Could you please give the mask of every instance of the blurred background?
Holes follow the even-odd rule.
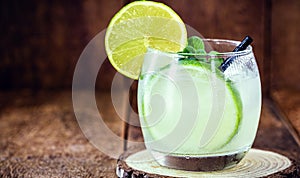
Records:
[[[44,1],[32,0],[28,1],[8,0],[1,0],[1,33],[0,74],[1,78],[0,87],[1,91],[26,89],[35,90],[70,89],[72,82],[72,77],[76,63],[81,53],[90,40],[99,32],[105,29],[113,15],[121,8],[125,1],[119,0],[106,1],[102,0],[86,0]],[[181,16],[184,22],[197,30],[206,38],[222,38],[240,40],[246,35],[252,36],[254,40],[254,51],[258,61],[263,81],[264,92],[287,88],[299,89],[300,74],[298,74],[299,64],[298,54],[300,37],[299,38],[300,26],[300,0],[246,0],[242,1],[230,0],[225,1],[217,0],[184,0],[168,1],[161,1],[170,6]],[[112,76],[114,72],[109,63],[104,67]],[[110,83],[106,85],[99,82],[100,88],[108,88]]]
[[[1,28],[0,53],[0,92],[25,90],[35,94],[40,91],[71,90],[72,78],[76,63],[83,49],[96,34],[106,28],[111,18],[122,6],[131,1],[121,0],[113,0],[109,1],[101,0],[69,0],[61,1],[57,0],[49,1],[29,0],[31,1],[1,0],[0,13]],[[274,97],[279,103],[286,102],[299,98],[300,82],[299,70],[300,66],[299,58],[300,40],[300,0],[246,0],[242,1],[232,0],[223,1],[219,0],[181,0],[171,1],[163,0],[164,3],[172,7],[182,18],[184,22],[194,28],[207,38],[222,38],[240,40],[246,35],[250,35],[254,40],[253,46],[260,70],[265,97]],[[107,60],[99,73],[102,81],[97,81],[97,90],[110,90],[110,85],[115,72]]]
[[[131,1],[121,0],[31,0],[27,1],[13,0],[0,0],[0,7],[0,96],[0,110],[14,106],[27,106],[34,102],[43,103],[53,96],[47,93],[55,93],[66,92],[56,96],[57,100],[53,103],[67,103],[68,108],[60,107],[54,104],[52,109],[39,108],[35,114],[42,112],[55,112],[59,114],[36,116],[35,118],[47,117],[52,118],[51,122],[56,123],[54,118],[63,119],[74,122],[71,99],[72,79],[75,67],[81,53],[90,40],[100,32],[106,28],[111,18],[122,6]],[[240,40],[248,34],[254,39],[253,46],[255,55],[260,69],[264,98],[275,103],[276,109],[278,109],[295,139],[300,137],[300,57],[299,53],[300,45],[300,0],[294,0],[203,0],[162,0],[162,2],[170,6],[180,15],[184,22],[198,31],[206,38],[216,38]],[[2,133],[0,148],[7,150],[10,141],[4,141],[12,132],[2,130],[20,123],[20,128],[27,124],[22,130],[33,130],[33,127],[29,126],[32,110],[25,112],[28,116],[27,120],[9,123],[5,118],[9,113],[11,118],[13,113],[18,111],[13,109],[9,110],[5,109],[0,115]],[[109,92],[112,80],[116,72],[107,59],[99,72],[96,88],[97,92]],[[67,124],[64,128],[73,127]],[[53,133],[49,131],[48,137]],[[25,115],[22,111],[19,115]],[[116,130],[121,126],[117,125]],[[62,99],[67,98],[67,102]]]

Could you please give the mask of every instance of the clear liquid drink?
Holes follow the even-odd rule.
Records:
[[[246,50],[239,52],[228,52],[236,46],[239,42],[226,40],[205,40],[205,46],[208,51],[214,50],[220,52],[217,54],[184,54],[166,53],[156,50],[149,49],[145,56],[142,70],[139,78],[138,91],[138,106],[141,125],[146,147],[150,150],[156,161],[158,161],[161,165],[184,170],[204,171],[221,170],[234,166],[240,161],[251,147],[255,137],[259,120],[261,105],[261,87],[259,74],[257,65],[250,45]],[[219,69],[220,61],[235,58],[230,65],[224,72]]]

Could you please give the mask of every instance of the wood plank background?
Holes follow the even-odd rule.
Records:
[[[124,4],[126,0],[84,0],[67,0],[63,1],[57,0],[47,0],[43,1],[35,0],[26,1],[12,0],[1,0],[0,5],[0,48],[0,91],[5,91],[29,89],[33,93],[44,90],[71,90],[72,78],[76,63],[83,49],[95,35],[106,28],[111,18]],[[206,38],[223,38],[239,40],[248,34],[254,38],[253,47],[262,78],[262,84],[265,95],[273,97],[283,109],[284,101],[299,96],[300,86],[300,76],[298,71],[300,63],[298,52],[300,48],[300,0],[245,0],[241,1],[235,0],[161,0],[166,4],[172,7],[182,18],[184,22],[197,30]],[[112,79],[116,72],[107,60],[98,74],[102,77],[97,82],[97,90],[109,90]],[[293,115],[288,114],[292,123],[299,122],[299,114]],[[293,99],[293,110],[299,110],[299,99]],[[285,109],[286,113],[290,113],[290,109]]]
[[[264,59],[267,60],[271,60],[272,62],[271,75],[272,85],[271,87],[277,90],[287,88],[300,89],[300,76],[299,72],[300,64],[299,56],[300,42],[299,44],[300,38],[300,0],[277,0],[272,2],[272,31],[270,32],[272,37],[271,42],[272,43],[271,50],[271,59]]]
[[[54,89],[69,88],[71,85],[73,72],[78,58],[85,46],[94,36],[108,25],[110,19],[121,7],[123,3],[121,0],[106,1],[102,0],[46,1],[31,0],[26,2],[15,0],[2,0],[1,5],[1,34],[0,73],[1,77],[0,84],[0,90],[20,89],[24,88],[45,89]],[[300,0],[246,0],[242,1],[232,0],[223,1],[219,0],[183,0],[171,1],[163,0],[164,3],[170,6],[181,16],[185,23],[199,31],[205,38],[225,38],[239,40],[246,35],[251,35],[254,39],[254,51],[262,74],[264,91],[271,89],[265,82],[272,78],[272,87],[281,88],[286,86],[300,88],[298,75],[299,61],[296,56],[299,48],[300,16]],[[109,80],[113,77],[104,77],[104,84],[99,88],[109,88]],[[108,62],[103,70],[108,71],[110,75],[114,75],[114,71]],[[269,35],[271,39],[271,46],[266,46]],[[270,56],[265,54],[270,49]],[[267,23],[269,15],[271,23]]]

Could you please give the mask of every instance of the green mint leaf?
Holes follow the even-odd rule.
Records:
[[[183,51],[177,53],[185,55],[188,57],[185,59],[195,59],[205,61],[205,60],[206,59],[201,56],[206,54],[205,47],[204,43],[202,39],[196,36],[192,36],[188,38],[188,44],[184,49]],[[191,55],[188,55],[189,54]]]
[[[183,53],[195,53],[196,51],[194,47],[193,46],[189,46],[189,45],[185,47],[183,51]]]
[[[204,48],[204,43],[202,39],[196,36],[192,36],[188,38],[188,46],[189,46],[193,47],[196,51],[200,50],[204,50],[205,46]]]
[[[206,54],[204,43],[202,39],[196,36],[192,36],[188,38],[188,45],[186,46],[182,52],[178,52],[181,53],[187,53],[202,54]]]
[[[196,54],[201,55],[205,55],[206,53],[207,52],[203,49],[197,49],[195,52]]]

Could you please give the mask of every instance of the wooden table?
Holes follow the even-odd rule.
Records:
[[[1,177],[18,177],[22,176],[27,177],[116,177],[115,171],[116,167],[116,159],[111,158],[98,150],[86,139],[78,125],[73,111],[72,102],[72,93],[68,91],[42,92],[33,94],[28,91],[16,92],[4,92],[0,93],[0,173]],[[285,155],[295,160],[297,165],[300,166],[300,148],[297,142],[298,137],[297,132],[291,130],[289,126],[284,120],[282,114],[272,100],[268,99],[263,99],[263,106],[259,128],[256,139],[254,144],[254,148],[269,150]],[[112,104],[110,101],[110,93],[102,92],[97,94],[97,103],[106,124],[117,135],[122,136],[123,125],[113,110]],[[129,127],[129,136],[131,140],[137,140],[141,139],[140,130],[134,127]],[[102,140],[108,144],[110,140]]]

